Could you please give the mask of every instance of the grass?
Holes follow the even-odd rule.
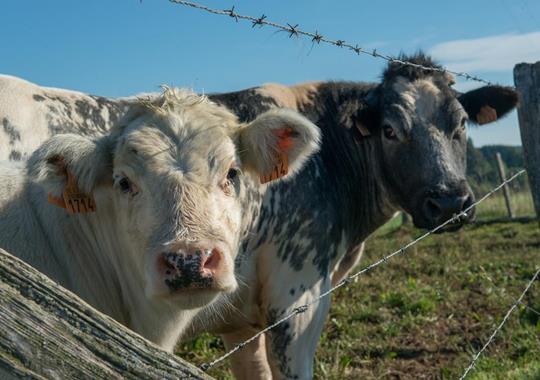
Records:
[[[364,275],[348,287],[340,289],[333,295],[332,306],[317,353],[315,368],[315,379],[449,379],[458,378],[526,285],[540,263],[540,236],[537,222],[524,223],[500,223],[466,227],[456,233],[431,236],[413,247],[404,256],[400,256]],[[469,379],[540,379],[540,316],[520,305],[491,345],[482,356],[470,375]],[[393,225],[386,226],[369,239],[361,266],[365,266],[409,241],[422,232],[409,225],[399,227],[399,222],[392,221]],[[207,362],[224,352],[221,340],[209,334],[205,334],[195,340],[179,346],[178,354],[195,363]],[[526,304],[540,311],[540,281],[536,282],[525,299]],[[219,379],[232,379],[226,362],[209,373]],[[496,214],[498,208],[487,205],[485,209],[480,209],[480,218]]]
[[[507,210],[502,192],[498,192],[483,202],[478,206],[479,219],[488,219],[506,217],[507,215]],[[511,192],[510,202],[515,216],[517,217],[534,215],[534,209],[532,197],[530,192]]]

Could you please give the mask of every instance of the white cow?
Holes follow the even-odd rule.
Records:
[[[234,271],[234,261],[241,242],[250,227],[266,186],[259,184],[259,179],[272,180],[289,177],[299,170],[305,159],[318,148],[319,130],[303,117],[289,110],[268,111],[249,124],[240,124],[234,115],[204,98],[186,91],[167,89],[162,96],[134,105],[121,123],[100,137],[92,138],[71,134],[59,134],[46,141],[26,161],[4,162],[0,165],[0,246],[29,263],[107,314],[168,350],[172,350],[182,330],[199,308],[210,303],[220,294],[234,291],[237,287]],[[288,165],[288,173],[272,171],[277,164]],[[277,158],[285,156],[288,162],[276,162]]]

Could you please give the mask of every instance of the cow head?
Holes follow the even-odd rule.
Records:
[[[474,201],[474,196],[466,179],[466,169],[467,123],[478,124],[489,123],[507,114],[517,104],[517,94],[512,88],[497,86],[487,86],[462,94],[452,89],[453,80],[450,74],[391,63],[383,75],[383,82],[371,95],[371,112],[364,112],[366,128],[380,140],[384,176],[390,197],[403,209],[412,215],[415,225],[422,228],[434,228],[470,206]],[[422,53],[412,57],[405,56],[400,58],[428,67],[439,67]],[[474,208],[459,222],[447,229],[453,229],[474,218]]]
[[[119,126],[106,136],[95,140],[76,135],[57,135],[45,143],[33,156],[30,165],[34,178],[51,193],[53,199],[58,199],[66,185],[66,174],[76,179],[81,192],[94,195],[96,211],[85,216],[70,214],[69,218],[95,218],[99,221],[108,220],[103,226],[120,251],[114,254],[130,263],[141,276],[147,297],[171,299],[187,308],[201,306],[211,301],[221,292],[230,292],[238,286],[234,274],[234,259],[253,213],[249,210],[257,199],[260,177],[274,181],[292,176],[318,147],[319,130],[305,118],[289,110],[278,110],[267,112],[248,124],[240,124],[232,114],[202,97],[177,89],[166,89],[162,96],[134,107]],[[285,155],[289,169],[271,176],[276,166]]]

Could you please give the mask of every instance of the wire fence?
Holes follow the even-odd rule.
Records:
[[[430,67],[402,60],[380,52],[375,49],[365,49],[356,44],[352,44],[340,39],[331,39],[324,36],[317,31],[313,32],[302,30],[298,24],[288,23],[284,25],[269,20],[265,14],[255,17],[238,13],[234,6],[229,9],[219,10],[186,0],[168,0],[172,3],[198,9],[212,14],[227,16],[238,22],[242,20],[250,22],[253,28],[267,26],[288,33],[289,37],[307,37],[315,44],[326,44],[351,51],[358,55],[363,54],[389,62],[412,67],[428,71],[447,73],[470,80],[476,81],[491,86],[491,82],[465,72],[453,71],[443,67]],[[200,366],[202,370],[206,371],[216,366],[266,333],[294,317],[307,311],[310,307],[340,288],[349,284],[358,277],[387,262],[394,257],[403,254],[408,249],[431,235],[441,230],[446,226],[460,221],[461,217],[466,217],[468,212],[518,177],[526,172],[521,170],[488,192],[484,196],[461,212],[435,228],[428,231],[397,250],[354,273],[309,302],[293,309],[292,311],[227,352],[209,363],[205,363]],[[473,357],[471,362],[459,379],[465,379],[475,366],[481,355],[494,340],[496,336],[503,327],[517,306],[521,305],[535,314],[540,315],[538,311],[523,303],[524,297],[540,274],[540,267],[530,280],[522,293],[509,309],[499,324],[482,347]]]
[[[368,272],[398,255],[405,253],[406,250],[433,234],[441,230],[446,226],[460,221],[461,217],[467,217],[468,212],[518,177],[526,172],[521,170],[498,185],[464,210],[438,226],[430,230],[393,252],[344,279],[306,304],[296,307],[291,312],[265,328],[227,352],[223,355],[208,363],[201,364],[200,368],[205,371],[219,364],[244,347],[257,339],[264,334],[272,330],[283,323],[298,315],[307,311],[309,307],[317,303],[322,299],[327,297],[338,289],[349,284],[358,277]],[[512,311],[521,301],[524,295],[538,274],[537,273],[515,305],[511,309],[494,335],[498,332]],[[491,342],[494,338],[491,338],[484,347],[474,358],[471,368],[485,349]]]
[[[473,357],[471,362],[464,372],[460,378],[462,380],[466,378],[466,377],[476,364],[476,363],[480,356],[492,342],[497,334],[502,328],[509,318],[512,313],[521,302],[522,304],[522,300],[531,287],[534,282],[538,277],[540,273],[540,267],[533,276],[522,293],[514,304],[510,308],[505,315],[503,319],[490,336],[484,345]]]
[[[444,68],[425,66],[411,62],[405,61],[380,52],[375,49],[365,49],[356,44],[349,43],[341,39],[331,39],[324,36],[317,31],[313,32],[305,31],[300,28],[299,24],[291,23],[284,25],[268,20],[267,16],[263,14],[259,17],[239,14],[236,10],[234,6],[229,9],[221,10],[208,7],[194,2],[182,0],[168,0],[172,3],[198,9],[216,15],[228,16],[237,22],[241,20],[247,21],[252,24],[252,28],[259,27],[268,26],[287,33],[291,37],[308,37],[313,43],[320,44],[326,44],[351,51],[358,55],[362,54],[381,59],[389,62],[413,67],[428,71],[447,73],[470,80],[479,82],[488,85],[494,84],[489,81],[468,73],[455,71]]]

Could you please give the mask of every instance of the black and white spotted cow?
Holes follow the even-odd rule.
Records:
[[[274,153],[287,151],[289,171],[281,177],[293,176],[312,152],[318,148],[319,129],[304,117],[290,110],[270,110],[249,123],[239,123],[234,115],[224,108],[188,91],[168,89],[163,94],[143,103],[133,105],[120,123],[97,138],[72,134],[57,134],[46,141],[24,162],[0,162],[0,246],[43,272],[100,310],[168,350],[172,350],[184,328],[198,309],[211,303],[221,294],[235,291],[237,284],[234,271],[235,257],[248,230],[254,210],[259,210],[264,185],[259,185],[259,177],[278,180],[269,176],[276,163]]]
[[[272,84],[233,93],[214,95],[211,99],[225,105],[246,121],[272,107],[284,107],[298,110],[320,127],[323,138],[322,148],[297,177],[270,189],[265,196],[259,221],[237,259],[236,274],[246,286],[240,287],[233,303],[237,310],[227,308],[229,297],[223,300],[223,313],[209,330],[222,334],[228,349],[300,306],[309,302],[346,276],[360,259],[364,240],[399,209],[412,215],[415,225],[422,228],[433,228],[472,204],[474,197],[466,180],[466,123],[485,124],[503,116],[515,107],[518,95],[512,88],[489,86],[461,94],[452,89],[453,80],[449,75],[391,64],[385,70],[381,83],[321,82],[288,87]],[[276,328],[232,357],[234,374],[241,379],[271,378],[306,379],[313,377],[313,360],[330,304],[328,297]],[[421,54],[403,59],[427,66],[437,66],[430,58]],[[462,224],[475,218],[472,210]],[[204,324],[208,327],[208,313],[203,313]],[[446,228],[452,231],[460,227],[459,223]]]
[[[319,82],[293,86],[272,84],[237,92],[209,96],[212,100],[229,108],[245,122],[272,108],[290,108],[299,111],[320,127],[323,137],[321,149],[295,178],[272,188],[266,192],[258,220],[253,218],[250,233],[236,259],[236,275],[241,285],[233,296],[222,297],[209,309],[202,311],[191,329],[193,333],[208,330],[221,334],[229,348],[297,307],[313,299],[344,277],[360,260],[364,240],[398,210],[404,210],[411,214],[416,225],[423,228],[432,228],[474,202],[473,195],[465,179],[466,141],[466,123],[485,124],[500,118],[516,106],[517,95],[511,88],[488,86],[462,94],[451,89],[452,78],[442,73],[390,64],[379,83],[337,82]],[[313,358],[330,304],[328,297],[232,356],[234,374],[240,379],[277,378],[306,379],[313,376]],[[427,66],[436,66],[429,57],[419,54],[405,59]],[[28,99],[44,90],[37,87],[27,91]],[[44,134],[55,133],[46,122],[40,128]],[[61,106],[47,99],[42,105],[49,108]],[[130,100],[120,100],[108,109],[124,106]],[[99,133],[98,127],[91,131],[84,128],[84,133]],[[97,103],[89,109],[99,110]],[[458,228],[460,224],[451,226],[449,230]],[[472,211],[467,219],[475,217]]]

